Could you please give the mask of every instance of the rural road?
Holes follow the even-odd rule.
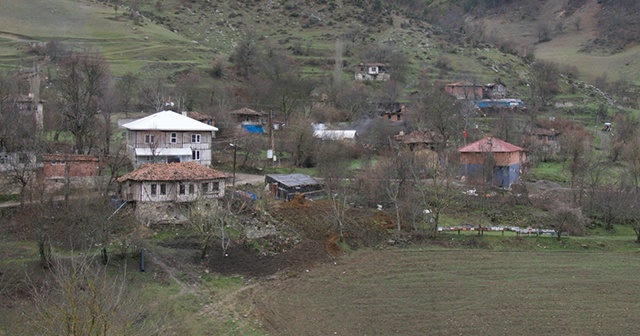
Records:
[[[265,180],[265,176],[263,175],[244,174],[240,173],[236,173],[236,185],[253,184],[264,184]]]

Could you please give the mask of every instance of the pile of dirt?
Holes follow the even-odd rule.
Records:
[[[231,242],[224,253],[220,241],[214,241],[208,250],[207,257],[203,260],[199,259],[200,247],[196,236],[183,236],[168,239],[160,243],[161,246],[179,250],[192,252],[194,262],[200,262],[210,271],[227,276],[234,276],[263,277],[270,276],[282,271],[295,272],[303,271],[314,263],[331,261],[332,257],[327,251],[325,241],[303,240],[288,250],[283,251],[274,255],[261,253],[250,245]]]
[[[332,260],[331,256],[327,252],[324,242],[309,240],[305,240],[296,245],[293,249],[271,256],[269,255],[265,256],[244,245],[233,245],[228,248],[224,256],[220,244],[213,247],[206,262],[210,270],[225,275],[239,275],[257,277],[269,276],[285,270],[295,272],[301,271],[313,264],[319,262],[326,262]]]

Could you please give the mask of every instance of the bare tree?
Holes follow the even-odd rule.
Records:
[[[224,257],[231,242],[231,231],[237,220],[236,215],[232,212],[230,202],[228,199],[216,204],[211,204],[202,200],[191,205],[188,224],[190,229],[197,233],[201,240],[201,250],[200,257],[204,260],[207,256],[208,248],[213,240],[219,239],[222,250],[222,257]]]
[[[91,141],[92,133],[91,127],[96,123],[96,117],[101,111],[100,101],[104,98],[109,79],[109,71],[106,61],[102,55],[88,51],[73,54],[66,58],[62,64],[61,75],[58,82],[58,89],[63,105],[62,113],[64,117],[66,127],[73,135],[75,139],[75,150],[79,153],[88,153],[87,146]]]
[[[556,203],[552,210],[550,211],[548,219],[550,225],[556,233],[556,237],[559,242],[561,240],[562,234],[566,233],[575,234],[581,234],[583,231],[587,220],[579,208],[575,208],[563,203]]]
[[[544,61],[536,61],[531,67],[530,79],[531,95],[531,101],[535,107],[542,109],[546,107],[552,97],[559,92],[560,89],[558,81],[559,77],[559,71],[555,63]]]
[[[443,151],[447,143],[455,134],[460,133],[458,127],[460,120],[458,117],[458,107],[455,103],[455,98],[445,92],[439,87],[427,81],[423,81],[420,85],[420,92],[408,119],[411,127],[417,130],[424,131],[432,130],[441,136],[442,141],[436,149],[439,153]]]
[[[106,267],[98,265],[90,255],[59,260],[51,270],[48,279],[40,285],[33,287],[35,310],[29,315],[30,321],[28,325],[32,332],[42,335],[100,335],[151,334],[150,330],[144,328],[144,322],[138,325],[134,324],[140,320],[145,312],[145,307],[136,304],[132,293],[127,291],[126,271],[119,275],[110,275],[107,271]]]

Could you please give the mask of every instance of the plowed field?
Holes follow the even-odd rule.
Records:
[[[640,310],[640,255],[629,253],[551,253],[464,251],[366,251],[343,257],[335,262],[319,264],[298,276],[264,283],[251,297],[265,328],[271,335],[628,335],[637,334],[636,316]]]

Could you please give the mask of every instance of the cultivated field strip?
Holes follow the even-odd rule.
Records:
[[[432,335],[584,335],[595,334],[626,335],[635,333],[634,317],[640,310],[640,255],[632,253],[530,253],[466,251],[420,252],[388,251],[358,252],[333,264],[322,265],[297,278],[291,278],[269,285],[257,294],[256,302],[264,317],[266,325],[274,335]]]

